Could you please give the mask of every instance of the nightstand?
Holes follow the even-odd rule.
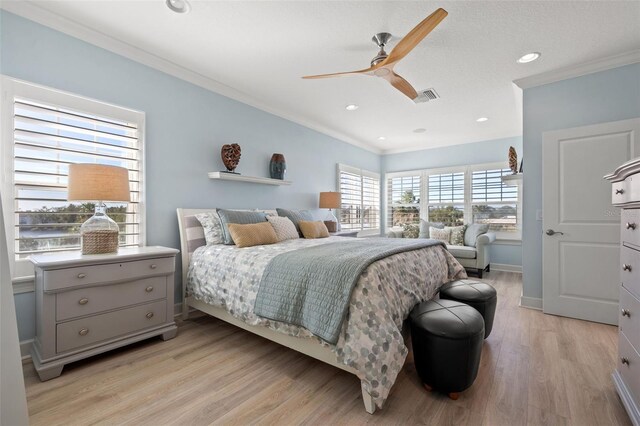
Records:
[[[66,364],[160,334],[165,341],[176,336],[177,330],[174,320],[174,287],[175,257],[179,251],[171,248],[157,247],[136,247],[132,248],[121,248],[118,253],[97,255],[82,255],[78,252],[52,253],[30,256],[35,268],[36,334],[32,350],[32,359],[41,381],[58,377]]]
[[[339,232],[330,233],[330,237],[331,236],[349,237],[356,238],[357,236],[359,231],[337,231]]]

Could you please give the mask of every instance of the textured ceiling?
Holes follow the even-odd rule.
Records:
[[[575,2],[483,1],[461,2],[348,1],[296,2],[192,1],[191,13],[179,15],[168,10],[163,1],[62,1],[48,0],[34,3],[43,8],[149,52],[238,90],[301,121],[315,124],[383,151],[417,149],[521,135],[520,99],[511,81],[546,71],[640,48],[640,2],[581,1]],[[365,75],[319,80],[301,80],[302,75],[365,69],[378,50],[370,40],[374,33],[386,31],[396,36],[389,49],[420,21],[439,7],[446,9],[450,15],[413,51],[395,69],[417,89],[435,88],[442,98],[429,103],[415,104],[382,80]],[[516,64],[517,57],[532,51],[542,52],[541,60],[528,64]],[[352,102],[361,106],[357,111],[347,112],[344,107]],[[486,123],[477,123],[476,118],[490,117]],[[418,128],[427,129],[422,133],[413,133]]]

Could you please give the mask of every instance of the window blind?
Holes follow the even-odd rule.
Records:
[[[141,158],[141,147],[138,124],[31,100],[16,98],[14,102],[14,158],[15,248],[16,258],[23,258],[32,253],[76,249],[80,247],[79,229],[81,224],[93,215],[94,203],[67,202],[67,187],[68,165],[74,163],[97,163],[124,167],[129,170],[131,203],[108,203],[108,214],[120,227],[120,246],[134,246],[140,244]]]
[[[380,207],[380,188],[379,177],[377,174],[346,166],[340,164],[339,169],[339,190],[341,193],[340,223],[343,230],[351,230],[378,229],[380,217],[379,213]]]
[[[429,204],[463,204],[465,199],[464,172],[456,172],[454,173],[446,173],[429,175],[428,180],[428,198]]]
[[[512,171],[508,168],[501,169],[481,170],[472,172],[472,203],[510,202],[518,202],[518,190],[517,186],[507,186],[502,181],[502,176],[510,175]]]

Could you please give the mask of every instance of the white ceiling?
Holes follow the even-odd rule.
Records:
[[[640,48],[640,2],[583,1],[573,2],[488,1],[455,2],[353,1],[191,1],[192,12],[181,15],[171,12],[162,1],[63,1],[47,0],[35,2],[38,6],[158,56],[244,93],[284,115],[367,145],[374,150],[390,152],[456,144],[521,135],[520,99],[512,80]],[[396,37],[390,47],[437,7],[445,8],[450,14],[426,39],[397,66],[396,70],[417,89],[435,88],[442,99],[424,104],[415,104],[383,80],[366,76],[355,76],[318,80],[301,80],[303,75],[355,70],[367,67],[378,49],[370,40],[374,33],[388,31]],[[528,64],[516,64],[517,57],[532,51],[542,52],[541,60]],[[361,106],[357,111],[347,112],[344,107],[352,102]],[[479,124],[475,119],[489,116],[489,121]],[[426,133],[413,133],[416,128],[426,128]]]

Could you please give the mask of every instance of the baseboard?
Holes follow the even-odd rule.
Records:
[[[31,359],[31,350],[34,340],[35,339],[28,339],[20,342],[20,349],[22,360],[23,362]],[[174,319],[175,319],[182,315],[182,303],[175,303],[174,306]]]
[[[521,307],[538,310],[542,310],[543,304],[543,302],[541,298],[537,298],[521,296],[519,306]]]
[[[28,360],[31,358],[31,350],[34,340],[35,339],[29,339],[20,342],[20,349],[21,357],[23,361]]]
[[[522,266],[520,265],[503,264],[495,263],[491,263],[489,268],[493,271],[511,272],[518,273],[522,274]]]

